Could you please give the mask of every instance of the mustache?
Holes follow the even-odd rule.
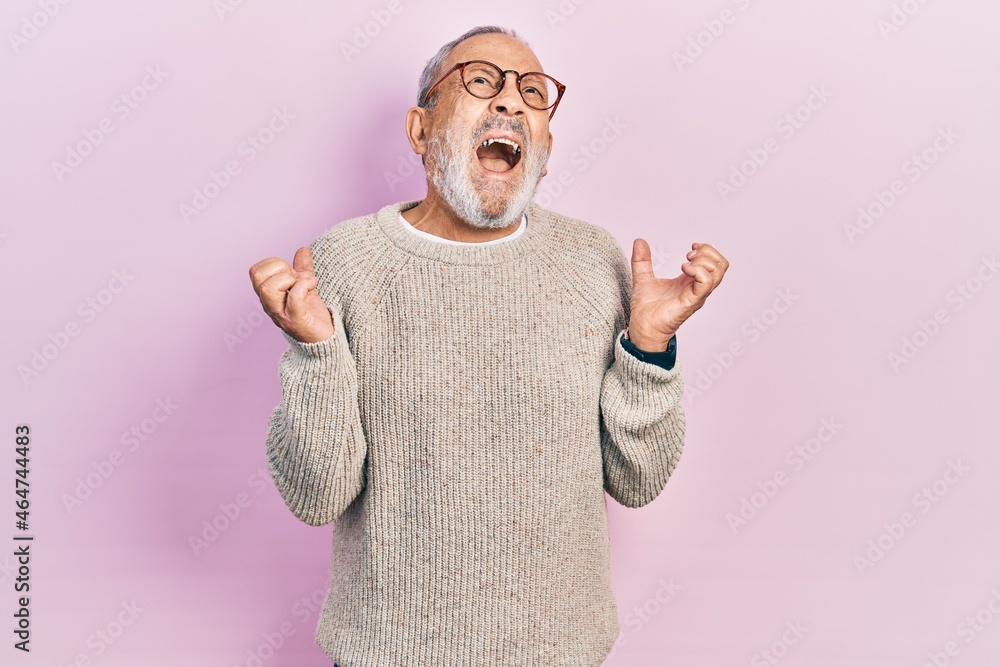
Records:
[[[501,130],[516,133],[521,139],[521,143],[522,149],[530,147],[531,143],[524,123],[516,119],[509,119],[497,115],[493,115],[486,118],[476,129],[471,135],[478,140],[478,139],[488,132],[495,130]],[[481,142],[477,140],[476,145]]]

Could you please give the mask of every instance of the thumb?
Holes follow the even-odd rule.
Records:
[[[641,238],[636,238],[633,243],[632,255],[631,262],[633,285],[654,278],[654,276],[651,259],[651,251],[647,242]]]
[[[297,250],[293,259],[293,268],[297,271],[314,271],[313,258],[309,247],[302,247]]]

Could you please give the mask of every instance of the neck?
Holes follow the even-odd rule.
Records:
[[[513,234],[521,224],[520,218],[510,226],[498,229],[486,229],[474,226],[458,216],[454,212],[433,190],[429,188],[427,197],[416,206],[402,213],[403,217],[415,228],[427,233],[449,240],[474,243],[499,239]]]

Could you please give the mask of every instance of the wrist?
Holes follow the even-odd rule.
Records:
[[[641,351],[655,353],[667,351],[671,339],[676,335],[672,333],[666,337],[658,336],[653,337],[634,332],[627,328],[625,331],[625,337],[636,347]]]

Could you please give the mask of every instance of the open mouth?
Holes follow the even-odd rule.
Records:
[[[521,148],[515,141],[505,138],[491,138],[486,140],[477,148],[476,153],[481,165],[488,171],[501,173],[511,171],[521,161]]]

